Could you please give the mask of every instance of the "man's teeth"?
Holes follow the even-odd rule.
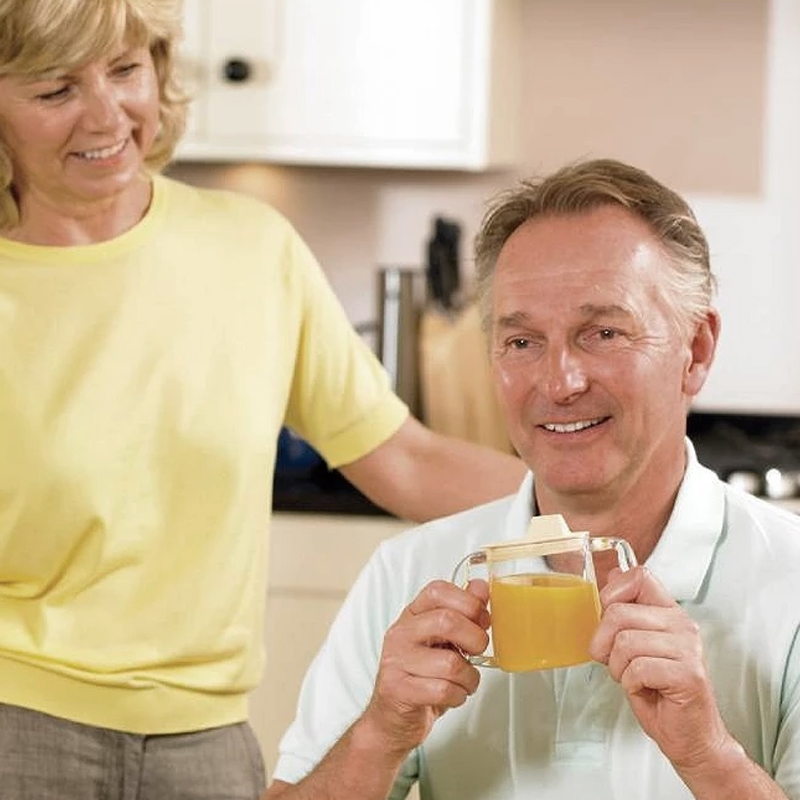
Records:
[[[111,157],[122,151],[128,141],[124,139],[121,143],[104,148],[95,150],[82,151],[77,154],[79,157],[90,160],[97,160]]]
[[[602,418],[597,419],[560,424],[558,423],[546,423],[542,426],[548,431],[560,433],[571,433],[583,430],[594,426],[602,422]]]

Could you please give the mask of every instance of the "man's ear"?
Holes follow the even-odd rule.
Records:
[[[683,383],[683,392],[690,397],[694,397],[700,392],[708,376],[715,354],[720,332],[721,324],[720,316],[716,309],[710,308],[703,319],[696,326],[690,344],[690,356],[685,369]]]

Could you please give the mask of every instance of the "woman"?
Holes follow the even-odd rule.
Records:
[[[435,435],[414,420],[390,390],[382,368],[352,330],[312,256],[286,220],[262,203],[227,193],[196,190],[160,176],[182,130],[185,108],[174,74],[175,43],[181,22],[178,0],[0,0],[0,624],[0,800],[63,798],[257,798],[264,786],[264,768],[247,722],[247,693],[260,678],[264,551],[277,435],[283,423],[292,426],[372,499],[399,515],[418,520],[442,515],[512,490],[524,471],[518,460]]]

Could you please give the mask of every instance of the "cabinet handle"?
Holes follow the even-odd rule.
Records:
[[[229,59],[224,63],[222,72],[226,81],[234,83],[243,83],[250,79],[252,72],[252,68],[249,62],[245,59],[233,57]]]

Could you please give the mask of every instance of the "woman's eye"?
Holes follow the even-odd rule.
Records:
[[[38,100],[47,101],[57,100],[65,98],[69,92],[69,86],[65,85],[55,90],[37,95]]]
[[[122,64],[116,67],[114,71],[116,75],[123,77],[131,74],[139,68],[141,64],[134,62]]]

